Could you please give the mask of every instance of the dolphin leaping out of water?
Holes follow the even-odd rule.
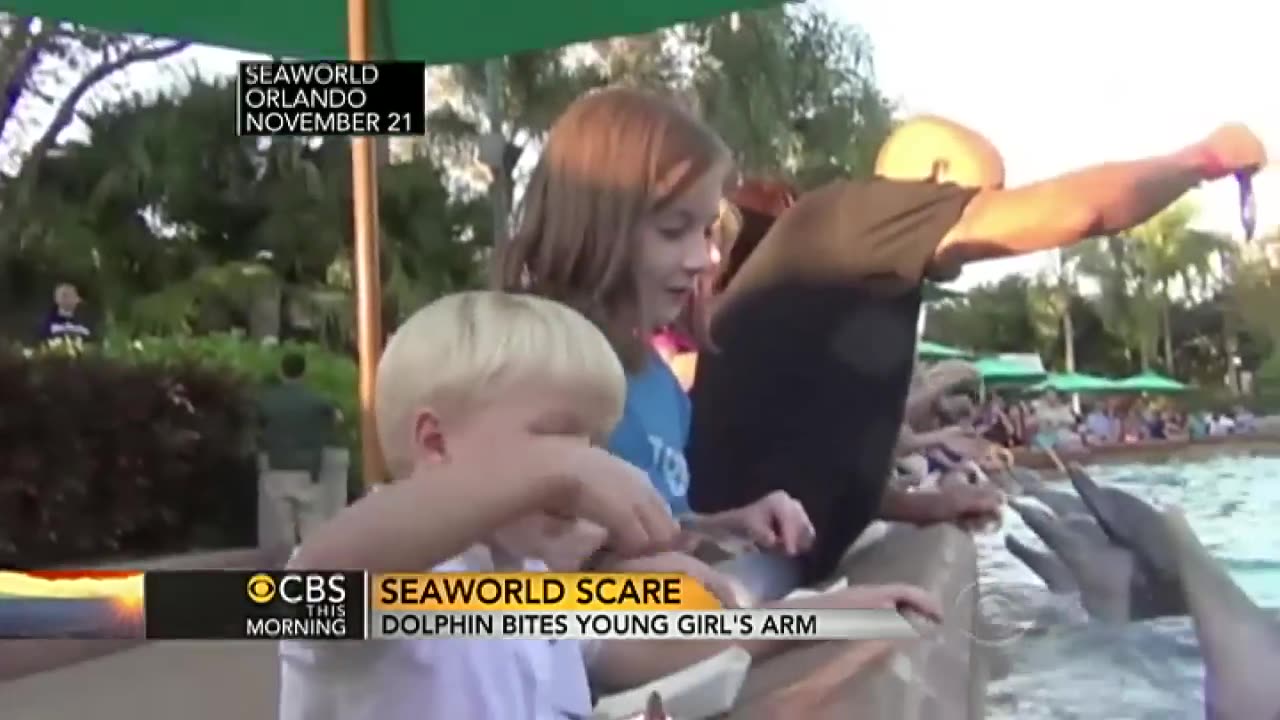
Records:
[[[1034,549],[1011,535],[1006,537],[1006,548],[1045,581],[1051,592],[1063,594],[1079,591],[1084,608],[1096,619],[1115,622],[1186,614],[1178,569],[1170,553],[1164,521],[1155,509],[1136,497],[1115,488],[1101,488],[1077,465],[1067,469],[1079,497],[1035,486],[1026,493],[1057,512],[1052,513],[1016,502],[1011,505],[1052,552],[1047,553]]]
[[[1173,509],[1166,512],[1164,517],[1171,558],[1177,565],[1205,665],[1205,707],[1207,720],[1280,720],[1280,627],[1272,616],[1253,603],[1202,545],[1180,510]]]

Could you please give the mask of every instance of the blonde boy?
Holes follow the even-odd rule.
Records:
[[[521,547],[557,524],[549,514],[585,518],[607,529],[611,544],[630,552],[657,549],[674,539],[678,527],[642,472],[592,446],[590,440],[606,435],[621,414],[624,389],[622,367],[602,334],[577,312],[550,300],[492,292],[469,292],[442,298],[412,315],[389,342],[379,366],[375,409],[381,445],[394,483],[359,501],[306,539],[291,562],[292,567],[462,571],[545,569]],[[581,645],[575,641],[437,639],[346,644],[282,642],[281,720],[402,720],[429,718],[551,718],[587,716],[591,707]]]

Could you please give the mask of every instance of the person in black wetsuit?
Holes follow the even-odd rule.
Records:
[[[1092,236],[1114,233],[1142,222],[1203,181],[1258,170],[1266,160],[1262,145],[1249,129],[1232,124],[1181,151],[1150,159],[1101,165],[1023,187],[1005,190],[1002,158],[990,142],[976,132],[940,118],[924,116],[901,125],[885,143],[870,181],[839,181],[804,195],[778,218],[717,298],[710,328],[712,346],[700,354],[688,456],[693,479],[688,498],[699,513],[739,506],[772,490],[783,489],[803,504],[815,526],[818,542],[804,558],[804,574],[810,579],[826,576],[865,527],[876,517],[919,523],[941,522],[998,510],[1001,499],[980,488],[960,484],[948,490],[908,492],[885,488],[912,372],[923,279],[954,279],[964,263],[1061,247]]]

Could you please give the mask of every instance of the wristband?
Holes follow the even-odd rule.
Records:
[[[1226,167],[1212,150],[1204,147],[1198,147],[1195,158],[1198,170],[1202,177],[1207,180],[1215,180],[1229,175],[1232,171]]]

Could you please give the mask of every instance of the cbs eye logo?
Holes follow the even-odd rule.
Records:
[[[265,605],[277,599],[288,605],[305,605],[321,603],[340,604],[347,601],[346,578],[340,573],[293,573],[285,574],[277,580],[267,573],[256,573],[249,578],[246,584],[246,594],[250,601],[256,604]]]
[[[256,604],[268,604],[276,595],[277,590],[275,580],[267,574],[257,574],[250,577],[247,583],[246,592],[249,599]]]

